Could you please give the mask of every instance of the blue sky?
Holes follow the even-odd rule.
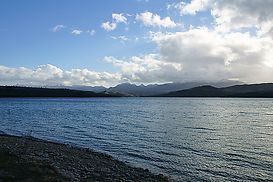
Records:
[[[178,11],[167,10],[167,5],[176,2],[172,0],[168,1],[164,0],[152,0],[148,1],[142,0],[83,0],[79,1],[75,0],[49,0],[45,1],[27,0],[22,1],[16,0],[1,1],[0,12],[0,19],[1,23],[0,28],[1,33],[0,38],[1,42],[0,47],[1,51],[0,58],[0,64],[11,67],[17,67],[21,66],[33,68],[42,64],[53,64],[64,69],[79,68],[91,68],[100,71],[112,71],[116,68],[102,61],[104,56],[109,55],[117,57],[127,57],[154,52],[156,48],[154,44],[147,41],[143,40],[149,31],[173,31],[173,30],[155,27],[156,28],[146,27],[134,22],[134,16],[135,14],[147,11],[158,14],[163,17],[170,16],[177,22],[182,22],[187,26],[186,24],[196,24],[199,19],[190,17],[184,19],[180,17]],[[116,30],[109,32],[104,31],[101,27],[101,22],[110,21],[112,13],[117,13],[130,14],[133,16],[128,18],[131,22],[127,25],[123,24],[118,26]],[[126,43],[111,39],[110,36],[126,36],[132,39],[138,37],[141,41],[131,41]],[[84,31],[91,30],[97,31],[93,37],[87,34],[75,36],[70,33],[74,29],[79,29]],[[57,25],[63,25],[67,27],[63,30],[55,33],[50,30]],[[184,29],[181,26],[177,29]],[[127,26],[128,30],[125,30]]]
[[[1,2],[0,11],[0,32],[1,30],[0,38],[1,42],[0,46],[1,52],[0,56],[1,64],[6,66],[15,67],[22,66],[34,68],[38,65],[49,63],[65,69],[78,68],[90,68],[102,71],[103,70],[111,71],[113,68],[105,62],[101,61],[105,55],[120,56],[125,57],[139,54],[143,54],[154,50],[155,46],[144,43],[148,41],[131,42],[127,44],[111,39],[110,36],[118,36],[125,35],[132,38],[145,35],[147,29],[131,22],[130,25],[120,25],[115,31],[109,32],[104,31],[101,27],[101,23],[110,20],[112,13],[123,13],[134,14],[145,11],[149,11],[157,13],[164,16],[169,14],[166,9],[167,0],[152,0],[148,2],[133,0],[91,0],[83,0],[79,1],[75,0],[49,0],[45,1],[27,0],[22,1],[10,0]],[[70,33],[72,29],[91,30],[96,30],[94,37],[86,34],[75,36]],[[50,30],[57,25],[64,25],[68,27],[61,31],[55,33]],[[124,30],[127,26],[129,30]]]
[[[257,66],[254,62],[246,62],[247,57],[246,52],[253,51],[252,57],[259,58],[259,64],[264,65],[264,73],[273,64],[269,61],[271,54],[271,44],[264,47],[270,48],[266,50],[263,58],[257,48],[240,45],[244,39],[246,44],[252,41],[259,43],[261,50],[270,40],[265,38],[271,26],[271,2],[254,1],[250,3],[246,0],[238,2],[225,0],[220,2],[213,0],[94,0],[49,0],[45,1],[29,0],[2,0],[0,4],[0,68],[2,65],[2,84],[21,84],[35,83],[39,85],[50,84],[75,84],[69,80],[75,77],[73,69],[81,69],[79,79],[84,80],[80,84],[94,85],[101,84],[109,85],[112,81],[109,77],[114,78],[113,83],[129,82],[138,83],[154,83],[194,81],[204,79],[201,75],[206,74],[208,80],[225,79],[235,79],[249,82],[268,81],[269,76],[261,75],[259,79],[255,79],[245,73],[249,69],[254,69],[254,67],[247,68],[249,64]],[[101,25],[108,22],[114,29],[108,31]],[[18,74],[22,72],[21,67],[27,68],[27,74],[19,78]],[[46,77],[37,76],[37,80],[29,80],[32,76],[40,75],[41,69]],[[113,14],[121,15],[126,21],[114,19]],[[52,82],[54,75],[59,75],[59,82]],[[232,39],[237,36],[238,43]],[[246,69],[240,72],[238,67]],[[39,78],[42,82],[36,82]],[[86,68],[89,72],[83,71]]]

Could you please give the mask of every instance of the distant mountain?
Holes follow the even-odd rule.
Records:
[[[248,97],[273,98],[273,83],[263,83],[261,84],[253,84],[237,85],[228,87],[218,88],[209,85],[203,86],[172,92],[165,94],[158,95],[156,96],[169,97]]]
[[[89,91],[70,90],[68,89],[57,89],[43,88],[27,87],[7,86],[0,86],[0,97],[115,97],[124,96],[120,94],[106,93],[108,92],[97,93]]]
[[[10,86],[0,86],[0,97],[114,97],[131,96],[130,92],[138,93],[136,91],[137,89],[139,96],[169,97],[248,97],[273,98],[273,83],[262,83],[260,84],[250,84],[238,85],[226,87],[218,88],[210,85],[198,86],[193,88],[161,94],[149,95],[144,95],[147,94],[155,93],[154,89],[159,89],[156,93],[176,88],[175,86],[179,85],[179,84],[147,85],[149,86],[140,85],[140,86],[129,84],[122,84],[115,87],[123,90],[125,94],[123,94],[120,92],[116,92],[113,90],[109,90],[99,93],[88,91],[75,90],[65,89],[57,89],[28,87]],[[192,86],[193,84],[188,83],[188,85],[184,83],[184,87],[188,86]],[[144,92],[147,90],[151,92]]]
[[[118,85],[117,86],[108,88],[107,91],[112,92],[116,92],[124,94],[127,94],[135,96],[140,96],[149,95],[151,90],[156,86],[154,85],[150,85],[144,86],[146,85],[140,85],[138,86],[134,84],[127,83],[123,83]]]
[[[106,90],[110,92],[115,92],[132,95],[137,96],[149,96],[162,94],[191,88],[206,85],[211,85],[215,87],[226,87],[234,85],[243,84],[242,82],[225,80],[224,81],[212,82],[196,82],[176,83],[156,84],[151,84],[146,86],[142,84],[143,85],[138,85],[127,83],[120,84],[114,87],[110,87],[110,88]]]

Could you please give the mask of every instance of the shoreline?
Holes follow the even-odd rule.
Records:
[[[36,138],[25,136],[18,136],[10,135],[0,132],[0,180],[17,181],[38,181],[88,181],[147,181],[162,182],[169,181],[171,179],[161,174],[153,174],[147,169],[133,167],[123,162],[118,160],[107,154],[101,153],[88,148],[83,148]]]

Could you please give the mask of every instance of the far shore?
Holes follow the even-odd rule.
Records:
[[[25,136],[14,136],[0,133],[0,181],[136,181],[167,182],[171,179],[161,174],[157,175],[152,173],[147,169],[138,168],[130,166],[121,161],[115,159],[109,155],[91,150],[91,149],[75,147],[70,145],[63,144]]]

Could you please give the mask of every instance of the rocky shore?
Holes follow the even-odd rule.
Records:
[[[46,141],[30,137],[24,137],[12,136],[4,134],[0,134],[0,181],[127,181],[148,181],[161,182],[170,181],[166,176],[152,174],[149,170],[140,168],[131,167],[123,162],[119,161],[108,155],[88,149],[75,147],[69,145]]]

